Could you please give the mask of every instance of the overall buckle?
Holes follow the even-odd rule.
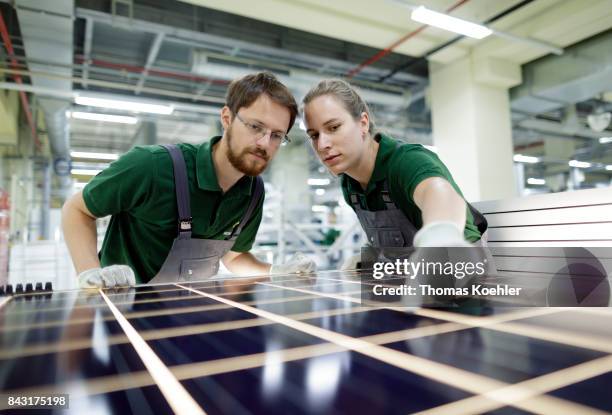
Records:
[[[191,217],[187,219],[180,219],[179,222],[179,231],[191,231],[192,229],[192,217]]]

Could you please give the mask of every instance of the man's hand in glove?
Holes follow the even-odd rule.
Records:
[[[414,240],[415,250],[409,260],[414,263],[421,263],[429,272],[420,272],[416,277],[420,285],[428,285],[433,288],[440,289],[455,289],[460,288],[469,290],[472,285],[483,281],[488,269],[488,262],[485,249],[481,247],[475,247],[464,239],[463,232],[454,222],[445,222],[441,221],[427,224],[416,233]],[[435,295],[422,297],[423,305],[452,305],[455,298],[463,298],[452,295]],[[446,271],[440,272],[443,268],[451,265],[454,272],[449,275]],[[471,272],[464,272],[469,268]]]
[[[287,262],[283,264],[275,264],[271,266],[270,270],[270,274],[282,274],[305,273],[313,273],[316,269],[316,263],[311,259],[298,252]]]
[[[133,286],[136,284],[134,271],[127,265],[113,265],[101,268],[95,268],[84,271],[79,274],[78,277],[79,288],[105,288],[118,287]]]
[[[359,253],[360,254],[353,255],[345,259],[341,266],[340,270],[343,271],[351,271],[359,269],[359,265],[361,261],[361,254]]]

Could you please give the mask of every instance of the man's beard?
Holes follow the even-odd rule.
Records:
[[[228,145],[227,150],[227,157],[233,167],[242,173],[248,176],[256,176],[263,172],[267,166],[269,158],[266,151],[255,146],[248,147],[244,149],[239,153],[232,148],[232,143],[231,136],[232,134],[231,127],[226,130],[227,142]],[[255,154],[264,158],[259,163],[248,156],[251,154]]]

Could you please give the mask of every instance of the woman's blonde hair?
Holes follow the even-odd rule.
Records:
[[[375,126],[373,118],[368,106],[361,96],[357,92],[348,82],[340,79],[326,79],[321,81],[307,93],[302,102],[306,105],[319,96],[330,95],[336,98],[351,115],[356,120],[360,119],[362,112],[368,114],[369,120],[369,127],[368,131],[372,136],[375,130]]]

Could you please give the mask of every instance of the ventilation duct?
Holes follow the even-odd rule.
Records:
[[[534,61],[523,66],[523,84],[511,89],[510,93],[512,110],[534,114],[538,114],[560,109],[572,104],[586,100],[607,91],[612,90],[612,55],[609,48],[612,43],[612,31],[608,31],[567,48],[562,56],[555,56],[551,55]]]
[[[15,3],[29,69],[33,72],[42,72],[58,74],[58,78],[52,78],[35,75],[31,76],[31,81],[34,87],[56,91],[57,95],[70,96],[72,92],[72,84],[70,80],[72,73],[71,67],[73,60],[73,26],[74,0],[57,0],[45,2],[34,0],[16,0]],[[38,94],[39,102],[44,115],[53,158],[55,166],[66,163],[70,158],[69,149],[69,126],[65,113],[72,101],[46,97]],[[66,197],[72,183],[69,173],[56,168],[55,171],[62,195]]]

